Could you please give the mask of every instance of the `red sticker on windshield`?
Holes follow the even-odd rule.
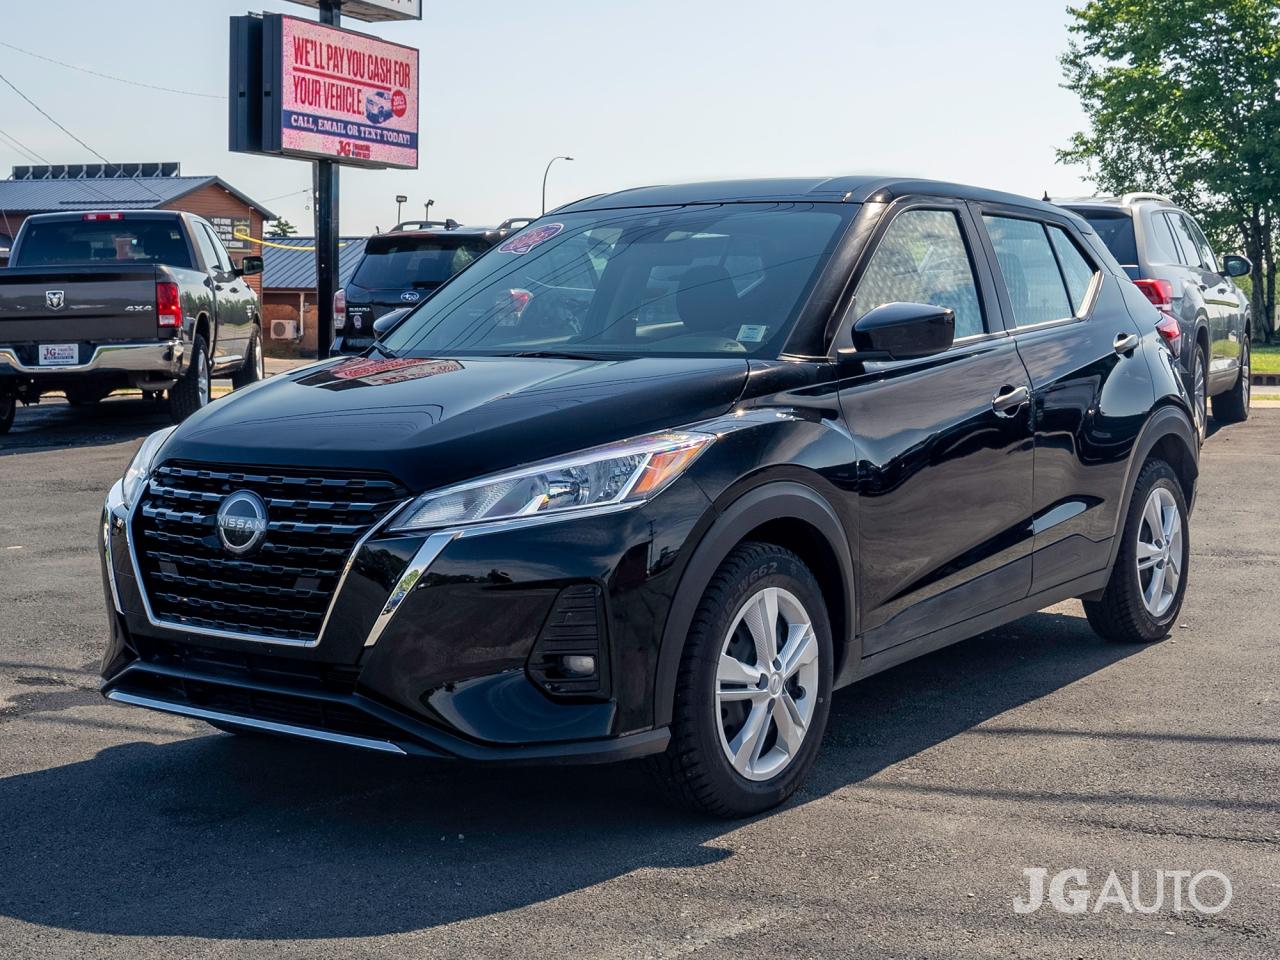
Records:
[[[523,231],[501,244],[498,249],[499,252],[521,255],[526,254],[538,245],[558,235],[563,229],[563,223],[551,223]]]

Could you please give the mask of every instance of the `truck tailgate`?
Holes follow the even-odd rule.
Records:
[[[0,346],[81,341],[95,344],[160,339],[155,312],[157,269],[151,264],[143,266],[120,265],[51,268],[47,267],[12,268],[0,270]]]

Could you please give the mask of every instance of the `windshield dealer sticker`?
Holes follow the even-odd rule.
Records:
[[[501,244],[498,249],[499,252],[520,255],[526,254],[538,245],[558,235],[564,228],[562,223],[551,223],[524,231]]]
[[[758,343],[764,340],[768,330],[767,325],[742,325],[736,338],[739,342],[748,343]]]

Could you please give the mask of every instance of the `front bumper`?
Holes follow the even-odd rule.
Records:
[[[662,625],[681,570],[682,548],[708,512],[705,495],[692,483],[677,483],[661,497],[662,523],[648,513],[654,504],[619,513],[548,524],[409,535],[374,532],[354,550],[316,642],[312,645],[284,644],[263,638],[231,637],[166,623],[153,616],[140,578],[131,523],[116,485],[106,499],[100,536],[111,637],[103,664],[103,694],[114,701],[231,725],[388,752],[467,760],[513,762],[603,762],[663,751],[670,735],[653,724],[653,695]],[[549,681],[534,666],[564,594],[577,590],[598,594],[601,620],[599,661],[606,674],[595,695],[578,695]]]
[[[136,343],[79,344],[80,362],[74,365],[56,366],[40,366],[32,354],[36,347],[0,346],[0,375],[19,375],[25,377],[59,377],[71,374],[85,374],[142,373],[174,378],[181,375],[185,347],[180,339]]]

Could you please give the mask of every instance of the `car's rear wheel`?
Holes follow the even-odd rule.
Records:
[[[1106,588],[1100,599],[1084,602],[1085,614],[1094,630],[1109,641],[1145,643],[1163,639],[1178,617],[1186,590],[1189,559],[1188,513],[1181,485],[1172,468],[1162,460],[1150,460],[1143,466],[1131,499],[1119,551]]]
[[[209,363],[207,346],[202,335],[196,333],[192,343],[192,360],[187,372],[169,391],[169,403],[171,416],[177,422],[181,422],[207,405],[211,395],[211,372]]]
[[[813,575],[796,554],[771,544],[747,543],[736,548],[717,570],[697,609],[684,650],[675,695],[670,746],[653,764],[661,781],[678,800],[702,812],[725,817],[748,816],[778,805],[794,792],[814,762],[828,718],[833,671],[833,643],[824,599]]]
[[[1213,413],[1215,418],[1223,423],[1237,423],[1247,420],[1249,413],[1251,382],[1251,354],[1250,343],[1247,338],[1242,345],[1238,378],[1232,389],[1213,398]]]
[[[263,379],[265,374],[261,334],[260,329],[255,325],[247,348],[242,367],[233,373],[231,378],[234,389],[238,389],[259,381]]]
[[[17,402],[16,398],[12,396],[6,396],[0,395],[0,435],[8,434],[15,420]]]

